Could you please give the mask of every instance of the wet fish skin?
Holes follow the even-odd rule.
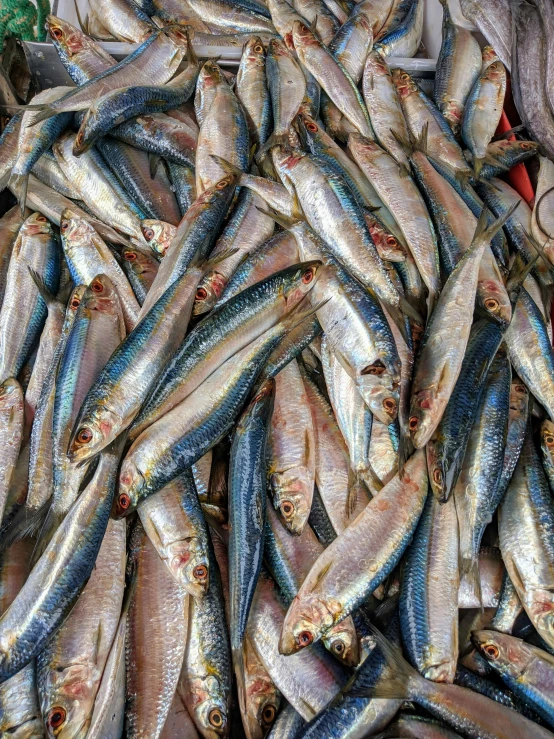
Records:
[[[37,659],[37,681],[42,713],[49,736],[78,737],[88,730],[102,675],[117,628],[122,604],[124,587],[126,530],[122,522],[109,521],[91,576],[71,613]]]
[[[502,474],[510,408],[511,370],[505,351],[501,349],[491,364],[470,434],[459,477],[453,491],[460,530],[460,559],[462,574],[480,597],[479,560],[479,551],[483,534],[499,503],[504,490],[499,485]]]
[[[137,6],[130,6],[122,0],[113,1],[109,0],[93,0],[91,7],[92,13],[101,20],[106,29],[119,41],[130,43],[141,43],[150,36],[154,29],[153,25],[149,17]]]
[[[271,102],[267,82],[266,55],[261,39],[254,35],[244,47],[237,75],[236,86],[236,93],[238,98],[245,110],[251,141],[260,147],[264,145],[270,135],[271,119]]]
[[[422,0],[412,0],[406,15],[396,28],[391,29],[386,35],[380,37],[375,46],[385,57],[411,57],[416,54],[421,42],[421,38],[423,27],[423,14],[424,12]]]
[[[288,132],[304,98],[306,91],[306,78],[301,68],[283,41],[275,38],[269,43],[266,64],[267,78],[272,107],[274,131],[265,144],[266,149],[274,145],[282,145],[288,140]]]
[[[488,145],[483,166],[480,173],[480,179],[487,179],[500,176],[505,172],[517,164],[525,161],[538,153],[539,146],[536,142],[525,140],[517,140],[511,141],[507,139],[501,139],[494,141]],[[539,192],[539,188],[537,188],[537,196]]]
[[[185,166],[194,166],[196,145],[198,136],[198,131],[192,129],[183,123],[164,114],[152,114],[136,117],[112,128],[110,135],[123,142],[145,151],[162,157],[177,164]]]
[[[273,727],[268,735],[268,739],[285,739],[290,736],[296,736],[299,730],[304,724],[304,720],[300,714],[295,710],[293,706],[287,703],[280,711],[274,724]]]
[[[37,160],[32,169],[32,173],[42,182],[55,190],[67,198],[80,199],[80,195],[72,186],[63,173],[51,151],[47,151]]]
[[[550,645],[554,644],[550,588],[554,557],[549,527],[554,511],[549,487],[531,435],[528,429],[520,457],[513,476],[499,509],[499,534],[502,557],[511,580],[529,618],[543,639]]]
[[[224,362],[232,356],[233,351],[238,351],[298,304],[312,287],[311,282],[302,282],[303,268],[298,265],[275,272],[266,280],[262,280],[217,308],[198,325],[192,331],[170,360],[130,430],[130,435],[133,439],[194,390]],[[318,268],[317,263],[306,263],[303,269]]]
[[[60,17],[50,14],[46,20],[46,29],[67,72],[77,85],[81,84],[111,67],[115,66],[116,62],[100,45],[82,31],[76,28]]]
[[[462,123],[461,132],[465,143],[473,154],[474,160],[474,166],[476,173],[487,153],[487,148],[496,129],[502,113],[506,88],[506,70],[490,46],[485,48],[482,53],[483,61],[483,68],[480,76],[476,81],[467,99]]]
[[[13,206],[0,219],[0,307],[2,304],[6,287],[7,271],[8,271],[11,254],[20,228],[25,219],[30,215],[27,210],[22,217],[19,206]]]
[[[281,695],[259,657],[250,637],[246,637],[244,645],[245,684],[244,697],[241,696],[239,687],[239,699],[244,730],[248,739],[261,739],[271,727],[279,711],[281,700]]]
[[[29,272],[29,268],[33,269],[43,281],[50,292],[55,293],[58,287],[60,271],[60,258],[59,245],[51,225],[43,215],[33,212],[21,226],[11,254],[6,281],[6,291],[0,312],[0,381],[17,376],[28,358],[35,342],[38,338],[47,314],[46,306]]]
[[[483,252],[501,222],[497,221],[492,227],[477,231],[471,247],[465,253],[447,280],[426,328],[426,332],[415,364],[409,424],[412,440],[416,448],[422,448],[432,436],[441,419],[457,379],[459,375],[471,327],[479,266]],[[460,326],[461,331],[456,336],[456,342],[443,341],[443,337],[450,335],[454,325]],[[448,317],[455,305],[455,316]],[[448,355],[448,367],[443,363]]]
[[[332,101],[359,132],[363,136],[373,139],[373,133],[367,110],[353,80],[331,53],[301,21],[293,21],[293,39],[294,47],[301,62],[315,78]]]
[[[554,241],[552,238],[553,233],[551,189],[554,178],[554,168],[552,162],[546,157],[539,155],[539,171],[536,190],[535,203],[533,209],[531,221],[531,231],[533,236],[542,247],[549,261],[553,262],[554,258]]]
[[[179,679],[190,627],[189,612],[191,598],[170,574],[138,522],[131,535],[130,546],[130,559],[135,570],[135,582],[128,610],[125,652],[126,676],[125,731],[128,737],[159,737],[168,714]]]
[[[108,523],[115,485],[119,453],[113,449],[105,452],[91,481],[57,531],[19,593],[0,619],[2,654],[0,679],[6,680],[30,662],[42,649],[47,641],[62,623],[89,578]]]
[[[503,338],[503,326],[483,319],[472,326],[460,372],[441,419],[435,431],[427,443],[426,452],[431,487],[440,502],[447,500],[454,490],[461,471],[471,431],[485,386],[487,375]],[[501,354],[499,361],[506,361]]]
[[[0,461],[0,518],[2,517],[10,484],[22,443],[24,427],[24,408],[22,388],[15,378],[8,378],[0,386],[0,438],[1,442]]]
[[[358,607],[392,570],[404,552],[413,534],[424,505],[428,483],[423,452],[418,450],[405,464],[403,481],[396,475],[367,506],[354,522],[328,546],[313,566],[289,609],[283,625],[279,647],[281,654],[290,655],[315,642],[335,624]],[[345,551],[351,552],[348,557],[343,556]],[[371,567],[366,566],[368,561],[372,562]],[[348,570],[347,576],[343,568]]]
[[[474,24],[493,47],[508,70],[510,70],[512,62],[512,8],[510,3],[503,0],[495,0],[484,5],[474,0],[461,0],[461,7],[463,15]]]
[[[339,61],[355,83],[359,83],[364,70],[364,62],[373,45],[373,28],[365,13],[361,12],[350,16],[346,22],[339,27],[328,46],[335,58]]]
[[[505,339],[510,359],[515,370],[530,391],[539,401],[543,406],[552,420],[554,416],[554,357],[542,313],[525,289],[521,287],[515,307],[512,322],[505,333]]]
[[[194,483],[190,473],[186,471],[153,496],[139,505],[138,512],[145,530],[155,548],[176,581],[194,597],[201,598],[207,591],[209,584],[208,532]]]
[[[447,121],[455,136],[459,133],[468,96],[481,71],[482,62],[481,51],[477,41],[469,30],[455,23],[452,17],[447,3],[443,3],[442,43],[437,61],[434,88],[437,106]]]
[[[229,525],[230,529],[229,548],[230,618],[230,642],[237,673],[241,674],[242,650],[248,618],[263,559],[266,498],[266,450],[275,393],[275,380],[267,380],[238,420],[230,452],[229,483]]]
[[[511,634],[517,619],[524,610],[516,590],[507,572],[505,570],[499,597],[499,601],[496,613],[491,623],[491,628],[497,631],[504,633]]]
[[[231,653],[226,621],[220,572],[210,542],[209,553],[210,585],[207,592],[201,600],[189,598],[189,627],[186,642],[185,657],[177,689],[199,732],[207,739],[229,736],[231,700]]]
[[[19,113],[12,117],[3,130],[0,136],[0,186],[4,189],[10,178],[11,171],[17,157],[17,145],[23,114]]]
[[[122,268],[130,283],[136,298],[140,306],[143,304],[147,294],[154,281],[159,268],[159,264],[155,257],[137,249],[133,249],[125,246],[121,251],[122,260]]]

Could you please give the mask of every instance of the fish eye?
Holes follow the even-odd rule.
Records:
[[[59,40],[64,37],[63,36],[63,31],[58,27],[52,27],[50,30],[50,34],[54,40]]]
[[[410,431],[414,431],[417,429],[419,424],[419,420],[417,416],[411,416],[409,420],[409,429]]]
[[[130,261],[134,261],[138,258],[136,252],[124,251],[124,256],[125,260]]]
[[[395,238],[391,235],[389,235],[386,239],[386,243],[390,246],[396,246],[397,244],[397,242]]]
[[[71,299],[70,307],[74,310],[76,310],[79,306],[81,302],[80,298],[78,296],[74,296],[72,300]]]
[[[391,412],[395,411],[396,409],[396,401],[392,398],[385,398],[383,401],[383,406],[386,411]]]
[[[307,123],[306,126],[307,130],[311,131],[312,132],[316,132],[318,131],[318,127],[315,123],[309,122],[311,123]]]
[[[366,366],[361,372],[362,375],[370,375],[379,376],[385,373],[385,367],[383,363],[378,359],[374,364]]]
[[[205,300],[208,296],[207,290],[205,288],[201,287],[197,289],[196,294],[196,299],[199,300]]]
[[[554,446],[554,436],[553,436],[549,434],[544,437],[545,444],[549,447]]]
[[[306,630],[299,633],[296,641],[297,641],[298,646],[303,647],[309,646],[313,640],[313,634],[309,631]]]
[[[530,142],[520,142],[521,148],[525,150],[531,149],[532,147],[532,143]]]
[[[289,500],[285,500],[281,505],[281,510],[286,519],[291,518],[294,513],[295,507],[293,502]]]
[[[142,229],[143,235],[146,241],[149,242],[154,238],[155,234],[153,229],[146,227]]]
[[[260,44],[256,44],[254,47],[254,51],[259,54],[263,53],[264,49],[262,45]]]
[[[221,180],[215,185],[216,189],[221,190],[225,189],[228,184],[229,184],[230,180],[229,178],[225,178]]]
[[[339,655],[343,654],[345,650],[345,646],[343,642],[342,641],[338,641],[333,644],[333,651]]]
[[[91,284],[91,288],[94,292],[99,294],[103,292],[104,292],[104,287],[102,283],[98,280],[94,280]]]
[[[62,706],[56,706],[51,709],[48,715],[47,720],[48,725],[53,729],[57,729],[61,727],[65,721],[67,716],[66,711]]]
[[[79,444],[87,444],[93,439],[93,434],[91,430],[87,427],[82,427],[78,432],[76,436],[76,442]]]
[[[194,578],[200,581],[206,580],[208,573],[206,565],[197,565],[193,570],[193,574]]]
[[[45,216],[43,215],[38,215],[35,220],[38,222],[43,223],[47,222],[47,220]]]
[[[313,279],[315,274],[315,270],[314,269],[310,267],[310,268],[306,269],[302,276],[302,282],[305,284],[309,284]]]
[[[518,394],[526,394],[527,391],[525,387],[521,385],[516,385],[514,389]]]
[[[66,231],[69,226],[69,221],[67,220],[62,220],[60,226],[61,232]]]
[[[219,709],[212,709],[209,714],[208,718],[209,722],[213,727],[217,729],[221,728],[224,724],[224,719],[222,714]]]
[[[119,495],[118,502],[118,506],[120,510],[125,511],[129,508],[131,504],[131,500],[129,495],[125,493],[123,493]]]
[[[434,482],[438,485],[442,485],[443,479],[443,475],[441,470],[437,468],[436,467],[433,471],[433,475],[432,475]]]
[[[264,707],[262,714],[262,720],[265,725],[269,725],[272,724],[276,716],[276,708],[272,705],[268,705]]]
[[[403,73],[400,78],[405,81],[411,80],[409,74],[405,73]]]
[[[496,312],[499,308],[499,303],[496,299],[492,298],[489,298],[484,301],[485,308],[490,311],[492,312]]]
[[[488,657],[493,660],[497,659],[499,655],[499,649],[493,644],[489,644],[485,646],[484,645],[483,650],[487,656]]]

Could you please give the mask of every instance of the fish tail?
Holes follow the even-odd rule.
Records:
[[[285,328],[287,333],[291,331],[303,322],[305,319],[314,314],[324,306],[329,301],[329,297],[325,300],[319,301],[317,304],[313,305],[306,309],[299,309],[304,305],[304,301],[301,301],[281,322]]]
[[[381,650],[387,664],[391,669],[391,675],[381,679],[375,686],[364,688],[355,688],[350,692],[350,696],[410,700],[417,692],[417,687],[426,681],[419,674],[404,658],[399,648],[395,646],[372,624],[367,624],[375,639],[377,648]]]
[[[473,162],[473,176],[475,180],[479,180],[481,171],[483,166],[485,162],[485,158],[480,158],[474,157]]]
[[[473,175],[471,171],[457,171],[454,176],[463,191],[465,191],[467,187],[472,179]],[[476,175],[474,179],[477,179]]]
[[[52,306],[55,303],[57,303],[57,299],[50,291],[46,285],[44,280],[42,276],[32,268],[28,264],[28,270],[31,277],[40,295],[48,307]]]
[[[470,587],[472,593],[478,600],[481,610],[483,610],[483,602],[479,566],[479,561],[477,556],[474,555],[470,557],[461,557],[459,567],[460,565],[460,582],[463,577]]]
[[[34,115],[32,121],[28,126],[33,127],[39,123],[52,117],[59,113],[55,109],[48,105],[38,105],[34,107],[30,105],[26,107],[32,110],[36,110],[37,112],[35,116]]]
[[[279,134],[273,132],[263,146],[261,147],[256,156],[256,160],[259,164],[266,157],[271,148],[278,146],[281,146],[287,149],[290,149],[288,134],[289,133]]]
[[[519,205],[519,200],[514,204],[498,218],[489,223],[490,212],[484,206],[480,214],[472,242],[473,245],[482,240],[490,242],[495,235],[504,225],[514,212]]]
[[[12,174],[10,181],[10,187],[14,192],[18,200],[22,217],[24,217],[27,197],[29,174]]]
[[[45,517],[32,554],[31,565],[33,567],[41,557],[59,526],[63,522],[64,515],[54,510],[52,506],[50,506]]]
[[[414,152],[416,148],[416,144],[417,138],[415,141],[411,136],[406,137],[394,129],[390,128],[389,130],[391,134],[402,149],[407,157],[411,157]]]
[[[17,541],[35,536],[41,529],[51,504],[51,499],[48,499],[42,506],[35,511],[31,511],[24,507],[20,508],[8,528],[6,532],[2,535],[0,543],[0,551],[4,551]]]
[[[244,174],[242,170],[223,158],[214,154],[210,154],[211,158],[223,169],[224,169],[226,173],[235,175],[239,178]]]
[[[301,219],[290,218],[283,214],[277,212],[269,206],[267,205],[264,207],[256,206],[257,210],[271,218],[279,225],[286,230],[290,230],[291,227]]]

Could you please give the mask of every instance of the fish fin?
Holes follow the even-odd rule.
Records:
[[[237,692],[238,695],[239,705],[242,715],[247,715],[246,702],[246,675],[245,664],[244,647],[241,641],[240,645],[232,649],[232,660],[235,672]]]
[[[519,291],[523,284],[527,276],[535,266],[539,258],[539,254],[536,254],[526,265],[520,255],[516,255],[516,257],[506,281],[506,289],[511,297],[511,301],[515,304]]]
[[[473,157],[473,175],[475,180],[479,180],[481,171],[484,163],[486,162],[484,158]]]
[[[64,519],[64,515],[54,510],[52,506],[50,506],[45,517],[31,557],[31,565],[33,568],[44,552],[51,540],[54,534]]]
[[[32,121],[29,125],[29,127],[33,127],[39,123],[52,117],[59,113],[49,105],[41,105],[34,108],[38,113],[34,116]],[[33,109],[34,106],[26,106],[29,108]]]
[[[317,13],[313,21],[310,25],[310,30],[314,35],[318,35],[317,32],[317,22],[318,18]]]
[[[79,25],[84,34],[91,35],[88,31],[88,15],[86,20],[83,22],[77,0],[73,1],[75,11]]]
[[[359,478],[354,476],[350,470],[349,473],[349,485],[346,498],[345,507],[347,519],[351,517],[355,510],[358,502],[360,485],[365,484]]]
[[[513,570],[513,574],[509,572],[507,565],[508,564],[506,561],[506,567],[508,575],[511,581],[519,596],[520,594],[525,592],[525,587],[523,579],[515,562],[513,558],[508,556],[507,558],[512,566]]]
[[[28,270],[31,277],[40,295],[46,304],[48,308],[52,305],[58,302],[56,296],[52,294],[46,285],[42,276],[31,267],[27,265]]]
[[[331,559],[327,564],[322,567],[320,571],[317,575],[315,582],[311,588],[306,592],[314,592],[319,586],[322,582],[324,578],[329,571],[334,562],[335,561]]]
[[[30,513],[25,507],[19,509],[9,526],[7,530],[2,536],[0,542],[0,551],[5,551],[15,542],[23,539],[33,537],[40,531],[51,504],[51,497],[38,509]]]
[[[417,312],[406,300],[403,296],[399,296],[399,307],[386,304],[386,309],[388,313],[400,332],[407,346],[409,346],[409,342],[408,331],[404,320],[404,316],[407,315],[418,323],[423,326],[423,321]]]
[[[398,449],[398,467],[400,479],[402,479],[406,462],[412,456],[414,448],[412,443],[411,436],[408,429],[404,427],[404,424],[400,424],[400,429]]]
[[[288,133],[280,134],[273,132],[263,146],[261,147],[256,156],[256,161],[259,163],[266,157],[271,148],[277,146],[281,146],[289,151],[290,147]]]
[[[192,39],[194,35],[194,31],[190,26],[185,26],[185,35],[187,39],[187,46],[186,57],[188,62],[193,65],[198,64],[198,58],[194,50],[192,43]]]
[[[472,171],[458,171],[453,175],[461,187],[462,191],[465,191],[470,182],[472,178]],[[474,178],[477,179],[477,177]]]
[[[231,248],[223,251],[218,254],[213,256],[202,264],[202,271],[206,274],[212,270],[215,266],[226,260],[237,253],[240,250],[237,248]]]
[[[238,177],[244,174],[242,170],[223,158],[218,156],[212,153],[210,156],[212,160],[213,160],[229,174],[233,174]]]
[[[267,205],[265,208],[256,206],[257,210],[267,216],[272,218],[276,223],[286,230],[290,230],[291,227],[301,219],[296,219],[290,218],[283,214],[279,213]]]
[[[27,197],[29,174],[12,174],[10,180],[10,186],[15,192],[20,206],[21,216],[24,217]]]
[[[550,272],[554,274],[554,268],[551,262],[547,258],[543,248],[533,236],[522,226],[523,232],[530,242],[532,246],[548,267]]]
[[[403,136],[398,132],[391,128],[389,130],[391,134],[402,149],[408,158],[411,157],[415,149],[415,145],[411,138],[407,138]]]
[[[376,642],[376,646],[380,649],[391,671],[391,675],[380,679],[378,683],[372,687],[353,688],[349,695],[359,697],[367,697],[410,700],[416,683],[421,683],[424,679],[404,658],[399,648],[390,643],[388,639],[372,624],[367,624]]]
[[[461,557],[459,565],[460,569],[460,581],[465,577],[466,582],[469,584],[472,594],[476,596],[480,605],[481,612],[483,609],[483,603],[481,583],[478,557],[475,556],[470,558],[465,557]]]
[[[381,491],[384,486],[380,478],[379,478],[372,465],[368,461],[367,467],[362,474],[366,487],[371,496],[374,497],[374,495]]]
[[[489,225],[488,220],[490,214],[486,206],[483,208],[479,217],[473,238],[472,243],[473,244],[483,238],[490,242],[496,233],[503,227],[506,222],[512,215],[521,202],[519,200],[509,208],[504,214],[497,218]]]
[[[313,305],[306,309],[300,310],[300,308],[305,303],[302,301],[280,322],[286,326],[287,333],[291,331],[303,322],[305,319],[314,314],[324,306],[328,302],[330,298],[318,302],[317,304]]]

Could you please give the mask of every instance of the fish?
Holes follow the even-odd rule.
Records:
[[[458,592],[460,580],[458,561],[459,554],[457,510],[453,498],[442,504],[433,496],[429,495],[407,555],[400,593],[399,610],[403,642],[410,661],[424,678],[441,683],[453,683],[458,659]]]
[[[491,47],[485,47],[482,52],[483,65],[480,77],[475,82],[467,98],[461,129],[463,139],[473,156],[473,165],[477,178],[487,153],[487,148],[498,125],[502,112],[506,88],[506,70]]]
[[[363,11],[351,15],[336,31],[328,46],[335,58],[343,67],[357,85],[360,81],[364,70],[364,63],[373,46],[373,29],[369,19]]]
[[[126,528],[123,523],[111,520],[108,524],[91,576],[71,613],[37,659],[37,682],[41,708],[48,734],[54,736],[76,737],[87,730],[90,724],[97,693],[119,621],[123,598],[125,565]]]
[[[261,739],[273,724],[278,714],[281,702],[281,695],[259,657],[251,640],[247,637],[244,643],[245,686],[244,697],[241,708],[244,729],[248,739]]]
[[[14,206],[5,213],[0,219],[0,307],[4,298],[6,287],[7,273],[12,252],[20,228],[22,224],[30,214],[27,210],[22,217],[19,207]]]
[[[480,179],[489,179],[492,177],[497,177],[509,170],[518,163],[525,161],[532,156],[537,155],[539,146],[536,142],[525,140],[518,140],[501,139],[493,141],[487,146],[485,158],[480,174]],[[471,165],[472,157],[467,151],[465,155]]]
[[[249,132],[250,141],[259,147],[263,147],[270,135],[271,125],[271,99],[268,84],[267,59],[265,50],[261,38],[254,35],[245,45],[242,54],[236,81],[236,95],[244,109]]]
[[[237,424],[231,445],[229,469],[229,588],[230,642],[239,689],[244,690],[244,657],[243,650],[247,623],[258,578],[261,570],[264,547],[265,512],[266,506],[267,444],[276,389],[275,379],[264,383],[243,413]]]
[[[119,41],[130,43],[142,43],[152,34],[154,27],[148,16],[137,7],[130,7],[122,0],[115,2],[103,0],[94,0],[90,7],[91,13],[101,20],[108,32]]]
[[[201,509],[194,482],[189,471],[185,471],[166,486],[156,495],[142,502],[137,509],[143,526],[151,542],[176,582],[194,597],[201,598],[206,593],[209,583],[208,531]]]
[[[160,736],[178,684],[187,642],[190,632],[190,597],[170,573],[141,526],[137,524],[131,535],[130,546],[130,558],[134,572],[135,583],[128,609],[125,653],[126,675],[125,733],[128,737],[149,736],[156,737]],[[143,670],[143,664],[149,664],[149,671]],[[148,687],[143,687],[145,680]]]
[[[18,149],[17,145],[22,121],[23,113],[16,113],[8,122],[4,128],[0,136],[0,186],[3,190],[10,180],[11,172],[18,154]]]
[[[380,36],[375,46],[385,57],[392,57],[409,58],[415,56],[420,46],[423,27],[424,4],[422,0],[411,0],[406,14],[396,27],[390,29],[388,33]]]
[[[80,199],[80,195],[72,186],[63,173],[50,149],[41,155],[33,167],[31,171],[42,183],[47,185],[55,190],[60,194],[68,198],[75,199]]]
[[[153,283],[159,268],[159,264],[155,257],[140,250],[124,246],[121,250],[122,261],[121,266],[133,290],[136,299],[141,308]]]
[[[438,426],[426,445],[427,462],[432,490],[440,502],[447,500],[454,490],[462,469],[472,428],[485,387],[488,373],[500,347],[503,336],[503,328],[499,324],[483,319],[472,326],[464,357],[458,378]],[[507,358],[503,351],[497,358],[499,363],[506,362]]]
[[[495,615],[491,622],[491,627],[499,632],[511,634],[517,619],[523,612],[523,607],[516,590],[506,570],[503,576],[498,605]]]
[[[60,253],[58,241],[50,223],[43,215],[35,212],[26,219],[19,230],[12,252],[6,278],[6,290],[0,312],[0,381],[3,382],[10,377],[17,377],[29,357],[35,342],[39,337],[47,314],[47,308],[31,275],[30,268],[36,272],[51,293],[55,293],[58,287],[60,272]]]
[[[477,27],[491,46],[495,49],[506,68],[510,71],[512,64],[512,7],[510,3],[499,0],[482,5],[474,0],[461,0],[461,7],[463,15]]]
[[[315,438],[310,406],[297,362],[293,360],[278,373],[275,379],[275,399],[268,440],[267,482],[274,507],[278,512],[283,523],[292,534],[299,535],[306,524],[310,511],[315,479]]]
[[[434,87],[434,95],[437,106],[450,126],[455,136],[459,135],[464,114],[464,110],[470,93],[480,74],[482,65],[482,58],[479,43],[468,29],[456,23],[452,17],[447,2],[442,3],[443,14],[442,43],[437,62]]]
[[[551,237],[552,232],[551,211],[551,206],[549,200],[549,195],[551,195],[552,180],[554,173],[551,161],[547,158],[539,155],[539,159],[540,165],[535,198],[535,202],[532,213],[531,222],[531,231],[532,235],[541,246],[546,256],[551,263],[554,263],[554,254],[553,252],[554,242]]]
[[[2,649],[0,679],[4,682],[32,661],[40,652],[65,619],[90,576],[108,524],[113,495],[115,491],[116,472],[119,461],[119,451],[116,446],[104,452],[93,477],[55,533],[22,588],[0,619],[0,631],[11,647]]]
[[[421,348],[415,363],[410,410],[409,425],[412,441],[417,448],[422,448],[429,440],[439,424],[459,374],[468,340],[472,319],[479,266],[483,252],[496,230],[502,226],[503,220],[497,221],[491,226],[485,226],[485,214],[478,224],[472,244],[463,256],[447,280],[427,325]],[[460,333],[456,334],[456,341],[449,342],[446,337],[451,334],[453,324],[460,327]],[[447,317],[455,305],[455,318],[451,319]],[[457,298],[463,294],[463,299]]]
[[[286,615],[279,644],[279,651],[285,655],[293,654],[319,640],[330,628],[355,610],[392,570],[404,552],[413,534],[425,502],[428,482],[423,451],[416,451],[405,464],[403,479],[397,474],[366,507],[354,522],[326,548],[313,566],[298,592]],[[343,556],[346,550],[350,553],[348,557]]]

